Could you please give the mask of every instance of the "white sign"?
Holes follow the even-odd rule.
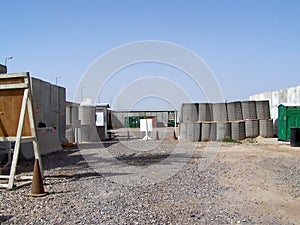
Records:
[[[104,113],[102,112],[96,112],[96,126],[104,126]]]
[[[140,131],[152,131],[152,119],[140,119]]]

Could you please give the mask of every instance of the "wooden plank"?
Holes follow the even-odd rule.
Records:
[[[16,78],[23,78],[28,77],[29,73],[27,72],[24,72],[20,73],[12,73],[4,74],[0,74],[0,79]]]
[[[17,90],[0,90],[0,113],[1,111],[0,118],[0,136],[4,137],[15,136],[16,136],[17,132],[18,124],[18,119],[20,114],[22,101],[24,92],[24,90],[19,89]],[[22,136],[32,136],[31,133],[30,125],[28,115],[26,109],[26,117],[24,125],[24,128],[22,132]]]
[[[15,178],[17,180],[29,180],[33,178],[33,176],[31,175],[26,176],[24,175],[20,176],[22,175],[16,175]],[[0,175],[0,179],[8,179],[9,177],[9,175]]]
[[[16,178],[14,179],[19,180],[32,180],[33,178],[32,174],[30,177],[30,175],[26,176],[25,175],[21,176],[18,175],[14,177]]]
[[[43,164],[41,159],[41,155],[39,150],[37,138],[35,125],[34,115],[33,110],[32,95],[30,90],[29,89],[29,93],[27,105],[28,113],[30,124],[31,133],[33,137],[36,137],[33,141],[33,147],[34,151],[35,159],[38,159],[39,163],[40,170],[42,177],[43,175]]]
[[[0,188],[5,188],[9,190],[20,188],[24,186],[29,185],[33,182],[31,181],[24,181],[26,182],[19,183],[12,187],[8,187],[10,186],[7,184],[0,184]]]
[[[14,74],[7,74],[3,76],[0,76],[0,137],[16,136],[18,124],[18,120],[20,113],[24,90],[19,89],[9,90],[1,90],[1,88],[13,87],[20,87],[29,88],[29,73],[18,73]],[[21,136],[32,136],[28,116],[26,111],[26,117],[23,131]]]
[[[0,84],[0,90],[15,89],[21,89],[28,88],[29,86],[29,84],[25,84],[19,83],[21,84]]]
[[[21,142],[24,143],[31,142],[36,139],[35,137],[31,136],[22,136],[22,138]],[[16,137],[15,136],[13,137],[0,137],[0,141],[9,141],[11,142],[16,141]]]
[[[24,77],[12,77],[6,76],[8,77],[4,77],[7,79],[1,79],[0,77],[0,83],[1,85],[8,84],[22,84],[26,83],[24,81]]]
[[[14,180],[14,179],[16,172],[17,165],[19,154],[21,142],[22,132],[24,124],[25,116],[27,105],[29,94],[29,89],[25,89],[24,92],[20,113],[17,130],[16,139],[14,150],[13,158],[11,166],[9,182],[8,183],[8,187],[9,189],[13,188]]]

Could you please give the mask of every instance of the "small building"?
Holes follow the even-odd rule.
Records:
[[[4,65],[0,64],[0,74],[4,74],[7,73],[7,67]]]
[[[293,104],[283,103],[278,106],[278,140],[286,141],[290,140],[291,136],[291,128],[296,127],[300,127],[300,104]]]
[[[99,104],[95,105],[86,99],[86,101],[81,102],[81,104],[70,102],[66,102],[66,137],[68,141],[73,143],[94,142],[105,140],[109,138],[108,133],[108,114],[109,104]]]

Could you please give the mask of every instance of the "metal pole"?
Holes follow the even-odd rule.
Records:
[[[57,85],[59,77],[60,79],[61,77],[61,75],[57,76],[56,77],[56,83],[55,84]]]
[[[7,60],[10,60],[14,57],[11,56],[9,56],[5,58],[5,65],[7,68]]]

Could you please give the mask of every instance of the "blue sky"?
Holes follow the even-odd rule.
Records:
[[[4,64],[5,57],[12,55],[13,59],[7,62],[9,72],[29,71],[32,76],[55,83],[56,76],[60,75],[58,83],[67,88],[67,99],[72,101],[77,86],[88,67],[98,58],[111,49],[129,42],[145,40],[160,40],[172,42],[185,47],[200,56],[214,73],[224,94],[224,98],[229,101],[247,99],[252,94],[300,85],[300,1],[254,0],[209,0],[205,1],[151,0],[93,0],[85,1],[73,0],[74,1],[2,1],[0,7],[1,34],[0,39],[0,63]],[[112,102],[115,96],[130,79],[124,79],[117,74],[103,90],[99,97],[101,102]],[[151,67],[147,66],[136,66],[136,74],[132,74],[132,79],[137,79],[143,71],[148,75],[157,75],[163,73],[168,78],[167,70],[172,74],[172,69],[160,70],[158,66]],[[185,88],[189,89],[195,101],[202,100],[187,79],[186,83],[182,74],[169,79],[185,84]],[[130,74],[135,71],[129,68]],[[119,72],[127,74],[126,70]]]

